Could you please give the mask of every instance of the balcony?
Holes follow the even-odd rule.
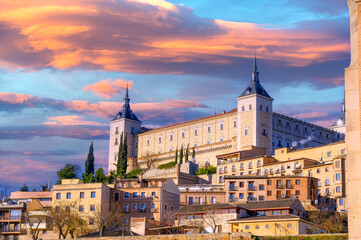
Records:
[[[157,208],[151,208],[150,211],[151,213],[155,213],[159,211],[158,210]]]
[[[302,171],[302,167],[296,167],[295,169],[294,167],[292,171],[295,172],[301,172]]]
[[[276,187],[278,189],[283,189],[284,187],[285,186],[281,184],[277,184]]]
[[[257,186],[248,186],[248,191],[257,191]]]
[[[20,227],[15,227],[17,228],[10,228],[4,229],[0,229],[0,234],[4,234],[2,235],[9,234],[20,234],[22,233],[22,229],[21,231]]]
[[[146,213],[146,209],[144,208],[140,208],[139,211],[141,213]]]
[[[21,220],[21,216],[19,215],[15,216],[0,216],[0,221],[19,221]]]
[[[248,201],[257,201],[257,197],[248,197]]]
[[[230,186],[229,189],[229,191],[238,191],[238,187],[236,186]]]
[[[290,184],[286,184],[286,188],[289,189],[293,189],[293,185]]]
[[[237,202],[238,200],[238,198],[234,197],[235,198],[231,198],[230,197],[229,202]]]

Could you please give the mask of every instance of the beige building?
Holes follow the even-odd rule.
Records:
[[[192,160],[201,166],[210,165],[217,166],[216,156],[241,150],[246,147],[253,146],[264,148],[267,155],[271,155],[277,148],[289,147],[302,148],[316,146],[320,146],[334,142],[344,138],[343,134],[311,123],[273,112],[273,99],[261,85],[256,60],[255,62],[250,83],[237,99],[237,107],[229,111],[207,117],[184,122],[150,130],[142,127],[140,121],[130,109],[128,90],[125,97],[123,108],[110,123],[110,134],[108,171],[115,169],[116,158],[119,146],[119,140],[122,133],[128,135],[128,156],[136,159],[133,167],[146,167],[148,159],[156,159],[157,165],[175,160],[175,150],[186,149],[189,144],[190,149],[195,148],[196,156]]]
[[[84,183],[78,179],[63,179],[60,185],[54,185],[52,191],[52,204],[55,209],[60,206],[70,207],[71,203],[76,202],[76,207],[75,211],[83,212],[85,217],[86,216],[89,228],[95,228],[95,217],[98,213],[98,212],[106,214],[110,209],[110,187],[109,187],[102,183]]]
[[[190,205],[196,205],[224,203],[225,201],[225,197],[226,193],[223,185],[201,184],[184,184],[182,185],[178,185],[178,187],[180,191],[181,200],[180,204],[181,206]]]
[[[6,202],[0,203],[0,239],[17,239],[19,235],[23,234],[25,231],[21,228],[21,224],[24,220],[23,212],[24,208],[24,203],[17,204],[10,201]]]
[[[131,223],[131,218],[143,218],[151,220],[158,221],[160,226],[166,224],[169,219],[173,217],[174,213],[179,210],[180,202],[180,194],[179,190],[172,179],[142,179],[141,177],[138,179],[119,179],[115,181],[111,191],[111,199],[112,203],[119,204],[124,214],[123,220],[125,225],[129,225],[130,229],[132,228]]]
[[[346,204],[345,177],[346,155],[346,146],[344,141],[330,144],[324,146],[301,149],[288,148],[276,149],[274,157],[260,154],[260,152],[248,150],[247,155],[240,152],[235,152],[217,156],[218,160],[217,171],[217,180],[219,184],[224,183],[225,176],[265,176],[294,176],[313,177],[317,179],[318,197],[312,204],[317,205],[323,208],[328,208],[338,210],[345,209]]]

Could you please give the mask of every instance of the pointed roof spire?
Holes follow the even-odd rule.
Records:
[[[130,108],[130,104],[129,103],[130,101],[128,89],[128,83],[127,81],[126,93],[124,98],[124,102],[123,107],[128,108]]]
[[[115,120],[123,118],[129,119],[140,122],[138,118],[136,116],[132,111],[130,108],[130,101],[129,92],[128,81],[127,84],[126,89],[125,96],[123,99],[124,101],[123,106],[120,112],[115,116],[113,120]]]
[[[254,65],[254,66],[252,74],[252,82],[259,82],[259,74],[257,66],[257,59],[256,54],[255,52]]]

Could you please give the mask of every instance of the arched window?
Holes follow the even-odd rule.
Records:
[[[247,125],[245,128],[245,134],[246,136],[249,135],[249,127]]]
[[[170,135],[170,141],[173,141],[173,132],[171,132]]]
[[[242,107],[242,111],[245,111],[245,107],[243,105]]]
[[[194,135],[197,136],[198,134],[198,129],[195,129],[194,131]]]
[[[158,140],[159,143],[163,142],[162,141],[162,135],[159,135]]]
[[[185,137],[185,131],[183,129],[181,135],[184,140]]]
[[[263,110],[263,107],[261,103],[260,108],[260,110]]]
[[[266,110],[266,112],[269,112],[269,107],[267,105]]]
[[[252,105],[250,103],[249,108],[249,110],[252,110]]]

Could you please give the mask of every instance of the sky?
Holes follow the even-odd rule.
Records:
[[[344,89],[344,68],[349,65],[349,22],[346,0],[315,1],[311,0],[222,0],[62,0],[0,0],[0,190],[5,188],[14,190],[27,183],[31,189],[47,183],[50,176],[53,183],[57,180],[55,173],[67,163],[77,164],[83,168],[90,143],[94,140],[95,166],[107,169],[109,122],[121,108],[126,85],[129,85],[132,109],[145,126],[152,128],[206,116],[236,107],[236,99],[250,82],[254,56],[256,52],[261,83],[274,100],[274,110],[278,112],[329,127],[338,116]]]

